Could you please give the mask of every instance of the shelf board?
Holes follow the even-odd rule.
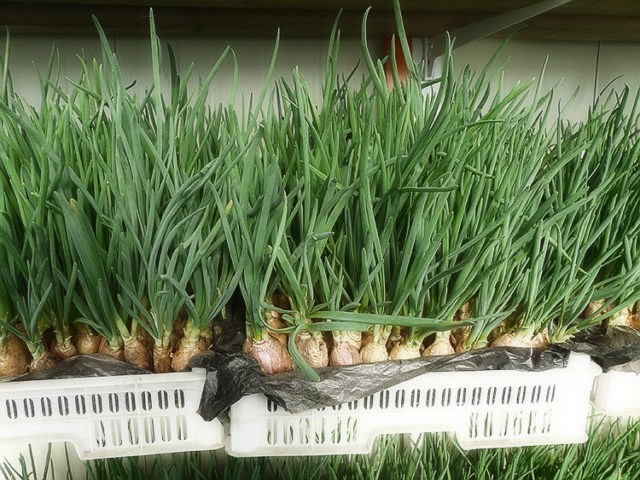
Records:
[[[292,0],[88,0],[55,0],[5,1],[0,2],[0,27],[6,27],[14,34],[96,34],[91,15],[97,16],[107,34],[144,35],[148,33],[149,7],[153,5],[158,32],[162,35],[197,35],[227,37],[274,37],[279,27],[283,36],[326,38],[339,11],[343,8],[340,24],[342,34],[348,36],[359,35],[362,16],[368,5],[372,6],[368,24],[369,35],[384,36],[394,32],[395,24],[390,0],[371,0],[307,2]],[[569,4],[529,20],[522,25],[517,38],[577,41],[612,41],[633,42],[640,41],[640,2],[636,0],[575,0]],[[538,0],[403,0],[402,7],[408,34],[412,36],[429,37],[511,10],[532,4]]]

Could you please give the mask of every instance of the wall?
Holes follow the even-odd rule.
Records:
[[[610,92],[612,88],[618,91],[628,84],[634,94],[640,86],[640,64],[636,60],[640,52],[640,44],[629,44],[594,42],[574,42],[520,41],[515,40],[508,44],[499,58],[508,62],[505,72],[505,85],[512,85],[517,82],[539,77],[543,66],[547,60],[542,87],[547,89],[556,86],[556,98],[559,108],[567,106],[565,113],[568,119],[579,120],[584,118],[589,107],[600,94]],[[479,70],[502,43],[498,40],[487,39],[462,47],[454,53],[456,63],[460,65],[467,63]],[[569,103],[574,94],[575,98]]]
[[[508,60],[504,78],[506,86],[538,77],[546,58],[548,58],[543,84],[544,89],[556,85],[556,98],[559,108],[567,105],[570,98],[575,95],[566,112],[569,119],[576,120],[582,119],[595,97],[611,80],[618,90],[628,83],[635,91],[640,85],[640,64],[635,60],[640,52],[640,44],[627,44],[584,42],[558,42],[513,40],[500,56],[500,62]],[[274,39],[235,39],[227,40],[204,38],[169,37],[162,40],[171,43],[183,72],[193,61],[195,65],[194,78],[205,76],[227,44],[231,45],[238,61],[239,84],[245,96],[259,92],[273,51]],[[99,56],[100,47],[96,36],[12,36],[11,41],[10,67],[14,82],[19,92],[32,103],[39,102],[39,89],[36,68],[45,69],[53,44],[59,50],[62,75],[72,78],[78,74],[79,66],[76,54],[83,50],[87,57]],[[285,39],[281,40],[276,73],[286,75],[297,64],[311,87],[315,97],[319,97],[327,44],[326,40]],[[136,88],[142,90],[150,81],[150,60],[148,39],[141,37],[118,37],[110,39],[128,81],[138,80]],[[457,70],[466,63],[479,70],[502,42],[499,40],[487,39],[467,45],[455,51],[454,56]],[[229,57],[214,84],[211,101],[215,103],[229,100],[233,75],[233,63]],[[361,48],[359,39],[342,39],[340,69],[347,73],[361,58]],[[4,51],[5,39],[0,44]]]
[[[162,41],[171,45],[174,52],[181,72],[185,72],[194,63],[193,82],[205,77],[221,55],[227,45],[231,46],[238,64],[238,102],[242,91],[248,99],[249,94],[257,94],[261,91],[274,49],[276,39],[232,39],[228,40],[204,38],[166,37]],[[80,66],[76,55],[82,51],[87,58],[100,57],[100,46],[97,36],[56,37],[34,36],[12,36],[10,40],[10,69],[16,90],[31,103],[39,102],[39,86],[37,70],[45,71],[54,44],[60,55],[61,78],[66,77],[72,79],[80,73]],[[287,75],[296,65],[311,87],[314,97],[319,98],[328,40],[283,39],[280,43],[275,75]],[[110,43],[116,54],[127,83],[137,81],[135,88],[142,91],[151,83],[150,41],[144,37],[119,37],[110,39]],[[228,101],[231,95],[233,82],[233,55],[228,55],[213,84],[210,102]],[[361,46],[359,40],[345,38],[341,43],[339,65],[341,72],[349,72],[360,59]],[[4,51],[5,40],[0,40],[0,47]],[[165,72],[165,79],[168,78],[168,60]]]

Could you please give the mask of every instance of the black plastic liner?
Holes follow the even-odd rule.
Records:
[[[94,355],[80,355],[57,363],[52,367],[46,370],[42,371],[31,372],[17,377],[11,378],[10,381],[23,381],[36,380],[59,379],[69,379],[81,377],[95,377],[146,374],[150,374],[151,372],[118,360],[106,355],[96,354]]]
[[[588,354],[605,372],[613,370],[640,373],[640,331],[627,327],[612,327],[607,329],[598,327],[577,334],[574,339],[561,345],[572,351]]]
[[[539,371],[566,366],[569,350],[558,346],[553,346],[545,350],[518,348],[489,348],[461,354],[404,361],[394,361],[345,367],[330,367],[317,370],[321,380],[316,382],[309,380],[301,370],[275,375],[264,375],[255,361],[247,355],[206,352],[193,358],[189,366],[207,369],[207,377],[198,413],[206,420],[213,419],[242,397],[249,394],[262,393],[290,412],[297,413],[310,409],[336,405],[362,398],[422,374],[435,371],[444,372],[462,371],[503,370]]]

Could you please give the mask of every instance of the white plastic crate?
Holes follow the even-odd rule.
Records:
[[[369,453],[377,435],[397,433],[454,432],[462,449],[565,443],[579,443],[587,440],[587,423],[590,410],[590,396],[594,379],[602,370],[585,355],[571,353],[566,367],[537,372],[509,371],[431,372],[356,401],[292,415],[261,394],[245,397],[230,408],[230,433],[226,450],[233,456],[271,456]]]
[[[596,377],[593,391],[592,400],[595,407],[604,414],[614,416],[627,416],[636,417],[640,416],[640,374],[629,372],[610,371]]]
[[[200,368],[191,372],[103,377],[91,377],[68,379],[0,383],[0,444],[68,441],[74,445],[81,459],[89,459],[141,455],[222,448],[224,441],[224,432],[218,419],[206,423],[196,412],[204,385],[206,373]]]

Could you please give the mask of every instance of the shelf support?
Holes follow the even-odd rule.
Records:
[[[565,4],[570,3],[575,0],[541,0],[536,3],[477,22],[451,31],[448,35],[455,41],[454,48],[462,46],[509,28],[529,19],[547,12]],[[421,47],[417,46],[420,42],[414,42],[414,55],[418,55],[420,59],[425,60],[425,78],[435,78],[442,72],[438,72],[438,59],[445,53],[447,38],[446,32],[437,36],[423,39]]]

